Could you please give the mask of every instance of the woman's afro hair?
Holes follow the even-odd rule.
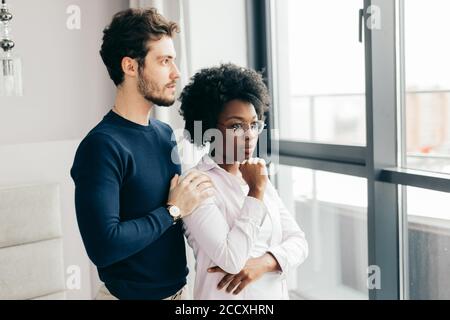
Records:
[[[240,100],[246,102],[251,103],[254,107],[259,119],[264,119],[264,115],[268,111],[270,103],[270,97],[268,91],[261,74],[253,70],[241,67],[228,63],[215,67],[202,69],[192,77],[190,83],[184,88],[179,99],[181,103],[180,112],[185,121],[185,128],[188,134],[187,137],[190,141],[198,146],[204,146],[207,141],[203,141],[204,133],[209,129],[217,128],[217,121],[225,105],[232,100]],[[194,135],[194,123],[201,120],[202,126],[202,130],[201,135]]]

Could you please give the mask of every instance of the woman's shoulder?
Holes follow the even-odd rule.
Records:
[[[212,179],[213,181],[221,179],[221,175],[219,173],[217,169],[217,165],[202,158],[195,166],[186,170],[185,169],[183,173],[181,176],[182,178],[186,176],[192,172],[198,172],[206,175]]]

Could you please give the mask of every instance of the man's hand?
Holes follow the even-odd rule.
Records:
[[[221,272],[225,274],[225,275],[219,283],[217,288],[220,290],[224,287],[228,285],[226,291],[230,294],[233,290],[233,294],[237,295],[247,286],[251,283],[258,280],[262,277],[264,273],[276,271],[280,271],[281,269],[277,261],[271,253],[267,253],[262,256],[257,258],[252,258],[248,260],[244,268],[237,274],[229,274],[224,271],[219,267],[213,267],[208,269],[208,272],[212,273],[217,272]]]
[[[183,178],[181,178],[177,175],[172,179],[167,203],[170,205],[176,205],[181,211],[182,219],[190,214],[206,199],[214,195],[214,187],[210,178],[206,175],[198,171],[193,171]]]

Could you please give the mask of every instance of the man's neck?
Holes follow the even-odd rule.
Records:
[[[133,122],[144,126],[148,126],[151,112],[153,105],[149,102],[136,90],[131,91],[126,88],[118,88],[113,112],[128,120]]]

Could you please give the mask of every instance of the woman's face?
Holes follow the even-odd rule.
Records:
[[[242,161],[252,157],[258,141],[258,134],[250,130],[250,126],[259,120],[253,104],[239,100],[232,100],[226,104],[218,119],[218,127],[223,136],[223,153],[224,159],[230,160],[243,162]],[[246,130],[244,134],[238,135],[234,133],[233,129],[241,127]]]

